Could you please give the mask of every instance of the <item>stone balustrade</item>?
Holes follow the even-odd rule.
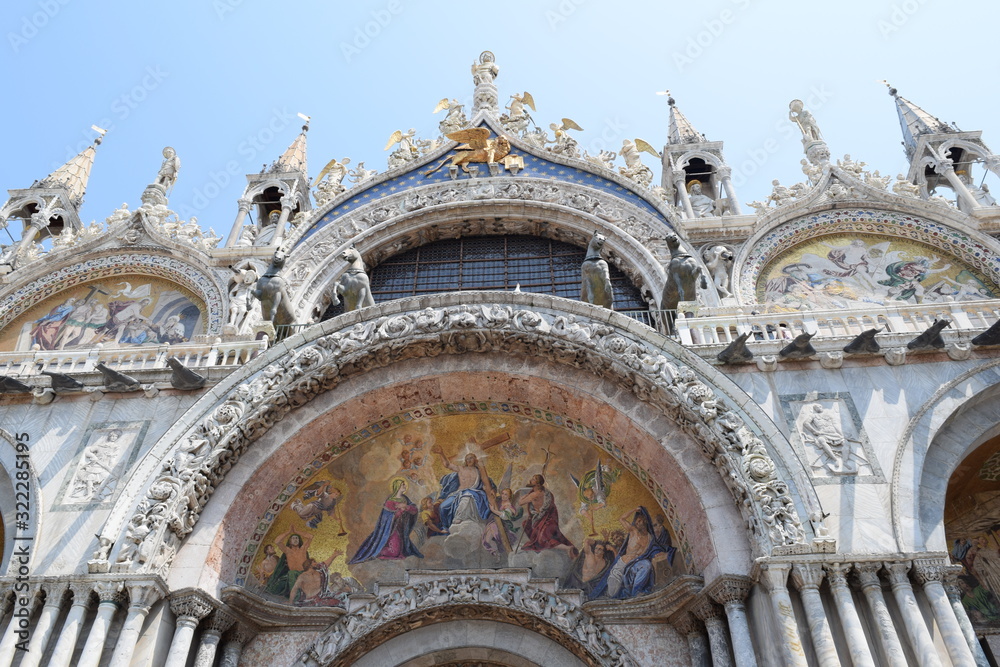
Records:
[[[740,308],[715,308],[713,312],[730,311],[706,316],[684,317],[679,313],[676,323],[677,335],[681,343],[699,351],[713,345],[713,354],[745,332],[754,332],[748,343],[759,343],[753,351],[773,355],[800,333],[816,333],[812,343],[817,350],[840,349],[861,332],[874,328],[884,328],[878,339],[883,346],[903,345],[933,324],[936,319],[949,319],[952,325],[943,332],[945,341],[962,331],[964,341],[985,330],[1000,318],[1000,300],[991,300],[933,303],[917,305],[882,306],[874,305],[868,309],[799,311],[795,312],[751,314]]]
[[[148,370],[159,370],[168,368],[166,361],[168,357],[177,357],[187,368],[204,368],[220,366],[234,366],[246,363],[268,346],[266,340],[257,340],[224,342],[217,338],[214,342],[151,346],[113,347],[99,345],[87,349],[73,350],[0,352],[0,376],[38,376],[43,370],[69,374],[95,372],[99,361],[117,371],[124,373]]]

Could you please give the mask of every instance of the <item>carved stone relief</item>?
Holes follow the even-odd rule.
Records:
[[[69,511],[85,509],[100,509],[110,507],[116,495],[117,486],[125,471],[130,469],[137,455],[149,424],[148,420],[142,421],[104,422],[91,424],[84,433],[77,452],[59,492],[58,501],[53,506],[53,511]]]
[[[844,392],[830,393],[811,392],[807,394],[784,395],[779,398],[791,435],[790,439],[817,484],[849,482],[881,483],[885,480],[872,447],[865,433],[861,419],[849,393]]]

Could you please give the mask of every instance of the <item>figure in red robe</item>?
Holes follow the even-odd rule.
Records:
[[[559,526],[559,518],[553,495],[545,486],[545,481],[543,475],[535,474],[528,483],[532,490],[518,501],[518,505],[527,508],[528,516],[522,526],[527,542],[523,549],[529,551],[540,551],[561,546],[569,547],[574,557],[577,551],[573,544],[562,533]]]

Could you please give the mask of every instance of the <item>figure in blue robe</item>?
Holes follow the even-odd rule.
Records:
[[[495,492],[492,481],[486,475],[484,470],[479,466],[477,458],[474,454],[468,454],[465,458],[465,467],[474,468],[477,472],[476,482],[472,487],[460,489],[457,467],[440,452],[436,452],[441,454],[447,467],[455,471],[445,475],[440,479],[441,490],[439,494],[440,504],[439,509],[442,531],[449,532],[462,497],[470,497],[475,505],[478,516],[484,522],[490,520],[492,515],[487,492]],[[484,476],[491,488],[485,490],[483,482]]]
[[[625,513],[619,520],[627,530],[627,536],[616,558],[599,583],[594,587],[589,598],[610,597],[614,599],[626,599],[651,593],[655,584],[655,573],[652,561],[653,557],[666,552],[661,540],[656,539],[653,523],[648,510],[642,506]],[[638,541],[644,542],[647,546],[627,563],[622,559],[629,553],[629,545]],[[629,515],[633,516],[630,522],[626,519]]]
[[[392,481],[391,494],[384,504],[379,518],[373,531],[363,542],[355,555],[348,563],[355,564],[375,559],[386,560],[400,560],[410,556],[424,558],[422,554],[411,541],[410,534],[413,530],[417,514],[417,508],[404,493],[407,487],[405,479],[397,478]]]

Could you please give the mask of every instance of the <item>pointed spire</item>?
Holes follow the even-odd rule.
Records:
[[[685,144],[696,143],[705,141],[705,136],[697,131],[680,110],[676,106],[675,100],[669,95],[669,91],[666,91],[670,112],[668,138],[668,143],[675,144]]]
[[[103,138],[103,130],[101,135],[96,138],[93,143],[47,176],[32,187],[45,187],[49,188],[62,187],[68,191],[71,201],[78,205],[82,199],[86,189],[96,153],[96,148],[101,142]]]
[[[299,172],[303,174],[308,174],[307,163],[307,134],[309,127],[309,122],[308,117],[301,115],[306,121],[302,128],[300,133],[281,156],[277,160],[270,171],[275,172]]]
[[[918,137],[926,134],[949,133],[957,131],[957,129],[945,123],[927,112],[917,105],[898,95],[898,91],[887,82],[883,81],[889,90],[889,94],[894,98],[903,135],[905,149],[907,156],[911,157],[916,147]]]

